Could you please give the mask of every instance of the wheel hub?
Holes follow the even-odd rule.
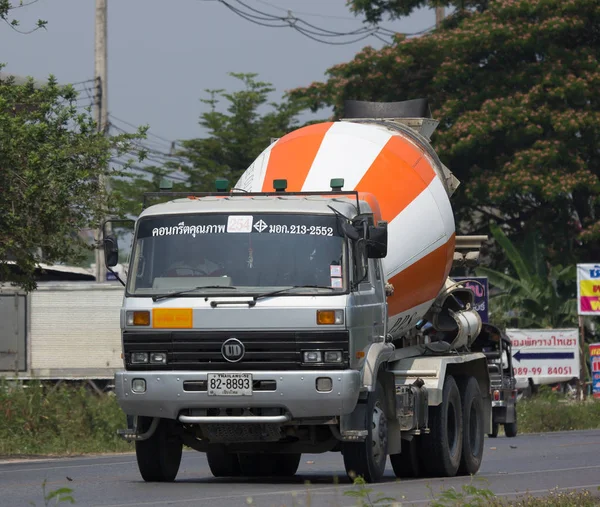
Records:
[[[373,410],[373,419],[372,434],[371,438],[372,442],[372,457],[375,463],[383,460],[386,455],[387,443],[387,419],[381,407],[377,404]]]

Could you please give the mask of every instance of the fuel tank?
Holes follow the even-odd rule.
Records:
[[[440,160],[427,139],[438,123],[428,118],[387,117],[385,110],[379,117],[361,117],[360,110],[356,116],[339,121],[318,123],[300,128],[275,141],[261,153],[240,178],[234,187],[252,192],[273,191],[273,179],[287,179],[287,191],[329,191],[331,178],[344,178],[344,190],[353,190],[373,194],[378,202],[382,220],[388,221],[388,253],[383,262],[386,280],[394,285],[394,294],[388,298],[388,332],[398,336],[424,316],[444,286],[452,266],[455,243],[455,224],[450,198],[458,182]]]

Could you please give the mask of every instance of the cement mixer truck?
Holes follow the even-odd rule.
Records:
[[[131,423],[120,435],[135,444],[138,467],[144,481],[175,481],[185,446],[204,453],[214,477],[291,476],[297,473],[302,453],[340,452],[348,477],[380,482],[389,459],[396,477],[469,475],[480,470],[484,435],[491,432],[490,382],[485,355],[469,349],[483,325],[473,306],[473,292],[448,277],[453,264],[476,262],[482,237],[457,237],[450,199],[459,182],[442,163],[428,140],[438,123],[429,117],[426,100],[393,103],[347,102],[344,119],[301,127],[269,145],[231,188],[223,180],[215,192],[158,192],[145,196],[166,201],[146,206],[136,222],[121,315],[124,368],[115,375],[115,391],[119,403]],[[118,242],[113,234],[103,236],[107,268],[117,264]]]

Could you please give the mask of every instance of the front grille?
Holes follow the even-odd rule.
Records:
[[[284,332],[268,331],[238,332],[160,331],[124,331],[123,336],[125,361],[127,370],[208,370],[212,371],[227,370],[287,370],[310,369],[343,369],[348,367],[349,340],[347,331]],[[318,363],[304,364],[301,359],[305,350],[342,350],[343,358],[342,363]],[[244,343],[245,355],[239,362],[227,362],[220,351],[224,342],[233,337]],[[143,364],[131,364],[131,352],[167,352],[167,365]]]

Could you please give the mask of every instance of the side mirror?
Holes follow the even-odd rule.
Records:
[[[381,258],[385,258],[387,254],[388,237],[387,222],[379,221],[377,226],[369,226],[367,246],[367,256],[374,259]]]
[[[107,267],[113,267],[117,265],[118,261],[118,257],[119,251],[117,238],[111,235],[104,238],[103,242],[105,258],[105,263]]]

